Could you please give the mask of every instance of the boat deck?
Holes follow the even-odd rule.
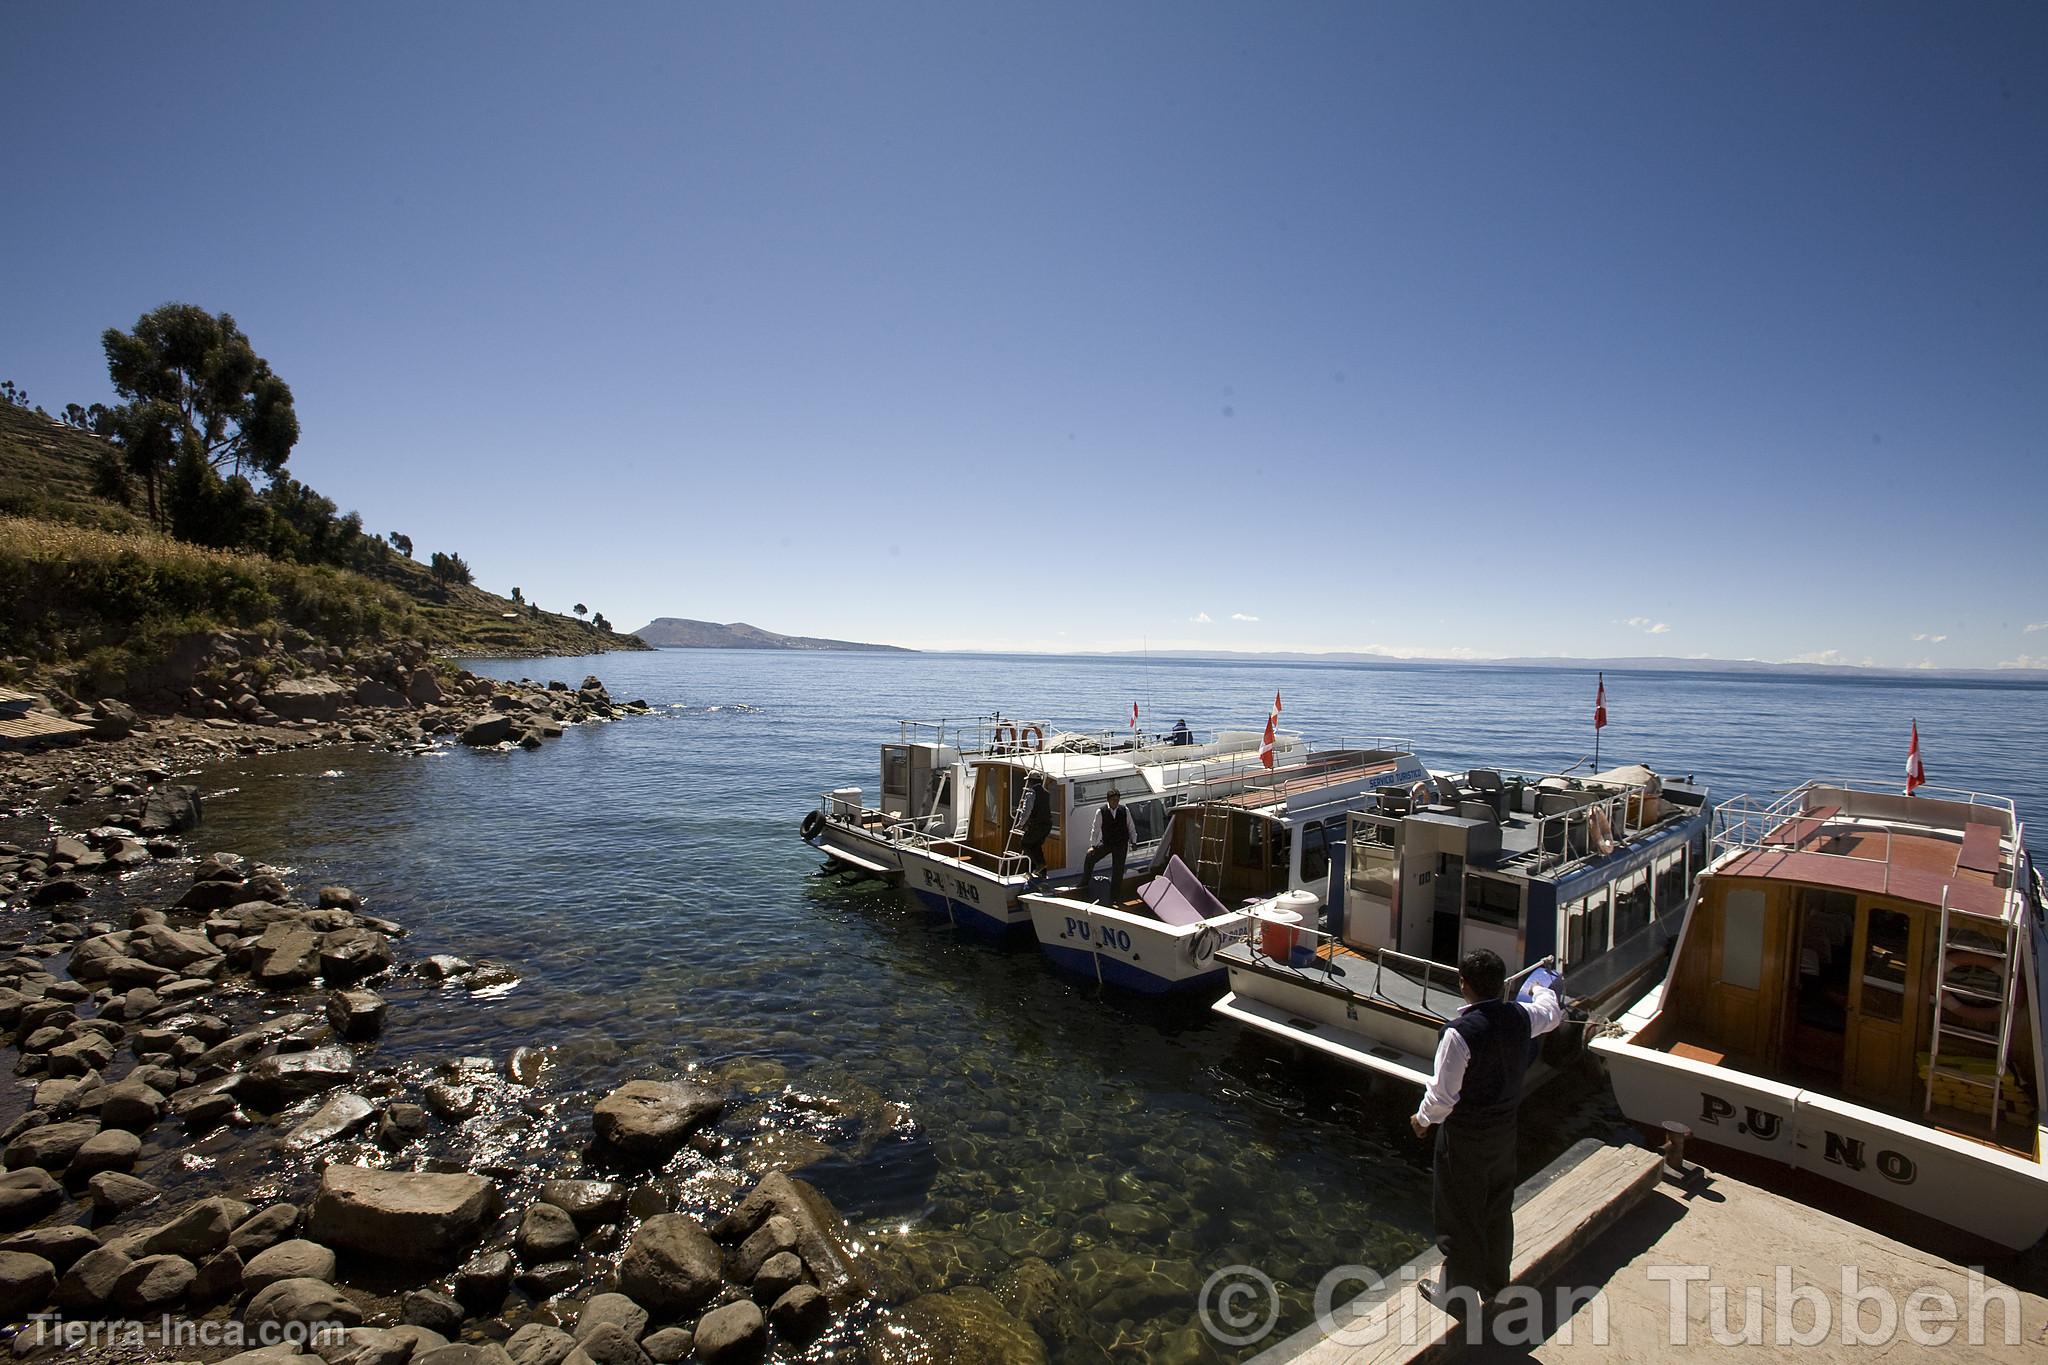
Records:
[[[1281,962],[1255,951],[1249,943],[1226,946],[1219,955],[1229,965],[1295,981],[1317,989],[1330,991],[1439,1023],[1447,1023],[1463,1003],[1452,969],[1429,972],[1410,964],[1367,955],[1335,941],[1324,940],[1311,959],[1298,966]]]

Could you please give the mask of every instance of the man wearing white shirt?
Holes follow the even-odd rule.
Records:
[[[1541,969],[1531,974],[1532,1000],[1526,1005],[1502,999],[1506,968],[1497,953],[1478,949],[1459,961],[1459,983],[1466,1005],[1444,1029],[1436,1054],[1433,1074],[1410,1124],[1419,1138],[1434,1132],[1433,1220],[1445,1268],[1437,1302],[1451,1311],[1467,1310],[1499,1294],[1509,1283],[1513,1241],[1513,1199],[1517,1183],[1516,1120],[1533,1039],[1557,1027],[1564,1015],[1553,975]]]
[[[1099,861],[1107,855],[1111,863],[1111,892],[1107,904],[1114,906],[1122,899],[1122,886],[1127,857],[1135,832],[1130,813],[1122,807],[1119,792],[1113,786],[1107,794],[1105,805],[1096,812],[1082,871],[1082,889],[1085,899],[1094,899],[1094,872]]]

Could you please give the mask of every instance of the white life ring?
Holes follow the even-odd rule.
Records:
[[[1220,946],[1220,934],[1214,926],[1205,924],[1199,931],[1188,940],[1188,960],[1190,965],[1201,966],[1214,958]]]

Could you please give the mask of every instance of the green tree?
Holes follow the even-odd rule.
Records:
[[[109,327],[102,338],[111,380],[123,403],[108,412],[106,434],[124,448],[130,471],[143,481],[151,516],[161,524],[165,517],[158,489],[188,454],[229,479],[276,478],[281,472],[300,433],[290,389],[254,351],[249,339],[226,312],[216,316],[190,304],[170,303],[140,317],[132,334]],[[197,494],[203,481],[181,473],[186,494]]]
[[[524,604],[524,599],[521,587],[515,586],[511,589],[510,598],[516,604]]]
[[[582,617],[588,613],[588,609],[586,605],[579,602],[574,605],[572,609],[577,616]]]
[[[34,407],[26,390],[17,386],[12,380],[0,381],[0,403],[41,412],[42,408]]]
[[[466,585],[474,582],[471,569],[459,554],[445,554],[433,551],[430,561],[430,572],[435,579],[445,585],[460,584]]]
[[[613,627],[600,611],[594,614],[592,623],[598,630],[608,633],[612,631]]]
[[[392,546],[410,560],[414,553],[414,543],[410,537],[401,533],[393,531],[387,534],[387,538]]]

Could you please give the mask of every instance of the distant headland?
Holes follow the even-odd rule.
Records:
[[[884,652],[917,652],[898,646],[779,634],[744,623],[723,624],[691,619],[665,617],[656,619],[633,633],[648,644],[662,648],[776,649],[781,650]]]

